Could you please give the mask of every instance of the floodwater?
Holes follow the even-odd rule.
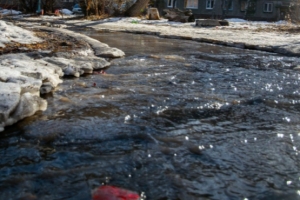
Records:
[[[273,54],[172,39],[163,39],[152,36],[136,35],[121,33],[94,33],[86,31],[86,34],[125,51],[127,56],[123,58],[112,60],[112,66],[106,70],[106,74],[94,74],[79,78],[65,78],[63,83],[51,94],[45,96],[49,104],[48,109],[7,128],[0,135],[0,199],[16,199],[23,197],[34,199],[91,199],[91,191],[104,184],[112,185],[143,193],[151,200],[173,200],[214,199],[235,200],[258,199],[265,200],[300,199],[300,76],[298,71],[291,69],[300,63],[299,58],[289,57]]]

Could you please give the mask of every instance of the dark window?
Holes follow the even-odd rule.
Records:
[[[247,2],[248,1],[241,1],[241,4],[240,11],[244,12],[246,10]]]
[[[176,5],[175,1],[176,0],[168,0],[168,7],[174,7],[177,5],[174,6],[174,2]]]
[[[264,6],[264,12],[273,12],[273,3],[265,3]]]
[[[223,9],[226,10],[233,10],[233,4],[232,0],[224,0]]]
[[[214,0],[206,0],[206,9],[213,9],[214,5]]]

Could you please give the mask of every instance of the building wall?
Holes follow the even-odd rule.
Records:
[[[215,19],[230,18],[240,18],[252,20],[260,20],[273,21],[283,19],[285,14],[283,10],[280,6],[282,4],[281,1],[263,0],[251,0],[251,8],[248,12],[243,9],[248,1],[246,0],[232,0],[232,10],[224,9],[222,7],[222,2],[230,0],[210,0],[214,1],[214,5],[212,9],[207,9],[207,0],[198,0],[198,8],[185,8],[184,0],[176,0],[176,7],[182,10],[191,9],[194,14],[196,18],[211,18]],[[168,7],[170,0],[165,0],[165,8],[171,8]]]

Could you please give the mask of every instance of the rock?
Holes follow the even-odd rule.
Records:
[[[82,71],[78,68],[74,66],[70,65],[68,65],[64,67],[63,70],[64,74],[67,76],[71,76],[80,77],[81,74],[83,74],[83,71]]]
[[[40,89],[40,93],[43,94],[45,94],[51,92],[54,88],[54,87],[50,82],[46,82],[45,84],[44,82]]]
[[[157,8],[149,8],[148,11],[148,19],[151,20],[160,20],[160,16]]]
[[[219,26],[221,25],[218,20],[212,19],[197,19],[196,22],[196,24],[194,25],[203,27],[210,26]]]
[[[193,15],[191,10],[183,11],[180,10],[176,8],[174,9],[166,9],[162,10],[167,14],[165,14],[165,18],[166,18],[170,21],[174,21],[186,23],[184,22],[194,22],[195,20],[194,15]]]
[[[297,65],[297,66],[292,69],[296,70],[300,70],[300,65]]]
[[[185,61],[186,60],[183,56],[173,55],[168,55],[163,57],[163,58],[170,60],[181,62]]]
[[[229,26],[229,22],[226,20],[219,20],[220,25],[223,26]]]
[[[62,28],[62,25],[54,24],[52,24],[52,27],[58,28]]]
[[[202,27],[213,26],[229,26],[229,22],[225,20],[208,19],[207,19],[197,19],[196,22],[196,24],[194,25]]]
[[[95,55],[100,57],[109,58],[117,58],[125,56],[125,53],[122,51],[116,48],[112,48],[106,47],[108,48],[101,47],[97,47],[96,44],[93,48],[95,51]]]
[[[42,22],[41,24],[42,26],[46,26],[50,27],[51,25],[51,23],[49,22]]]

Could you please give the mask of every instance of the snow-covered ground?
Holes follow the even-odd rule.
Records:
[[[130,28],[134,25],[142,25],[144,24],[158,26],[169,26],[188,27],[196,25],[194,22],[189,23],[173,22],[168,21],[167,19],[161,18],[161,20],[148,20],[144,18],[130,17],[111,17],[109,18],[96,21],[84,20],[72,20],[72,22],[66,22],[75,25],[80,23],[82,25],[89,25],[90,23],[109,24],[113,23],[117,25],[123,24]],[[291,26],[297,26],[285,21],[270,22],[264,21],[250,21],[242,19],[236,18],[229,18],[224,20],[230,21],[230,26],[222,27],[225,29],[239,28],[243,28],[246,26],[251,29],[264,28],[268,27]],[[44,15],[36,17],[30,16],[32,17],[25,19],[28,21],[39,21],[37,20],[46,21],[56,21],[62,18],[59,16],[53,16]],[[65,9],[61,9],[60,12],[69,16],[65,16],[69,18],[77,17],[76,15],[72,15],[72,11]]]
[[[234,18],[226,19],[231,24],[228,26],[221,26],[204,28],[195,26],[195,23],[189,23],[171,22],[166,19],[156,20],[150,20],[139,18],[113,17],[97,21],[83,20],[69,20],[63,21],[60,16],[53,16],[41,15],[43,16],[29,17],[24,16],[20,20],[20,24],[29,27],[40,26],[42,22],[59,23],[64,23],[64,27],[79,26],[84,26],[96,29],[97,30],[106,29],[120,31],[153,33],[157,35],[168,36],[176,36],[184,38],[189,38],[197,40],[202,38],[215,40],[213,42],[220,41],[231,43],[243,43],[251,45],[258,45],[271,48],[273,47],[288,46],[297,43],[300,39],[300,35],[286,32],[279,32],[274,30],[284,27],[298,27],[295,25],[291,24],[286,21],[271,22],[259,21],[250,21]],[[4,21],[0,21],[0,47],[4,47],[8,42],[16,42],[26,44],[41,42],[32,32],[13,25],[12,23],[5,23]],[[66,9],[59,10],[70,18],[74,17],[71,11]],[[8,12],[20,15],[19,11],[4,10],[4,14]],[[294,49],[296,53],[300,53],[300,50]],[[255,31],[259,29],[259,32]]]
[[[140,33],[156,35],[162,37],[194,40],[200,42],[205,42],[235,47],[261,50],[289,55],[300,56],[300,45],[297,44],[300,40],[300,35],[296,31],[292,32],[287,29],[300,29],[299,25],[292,24],[285,21],[271,22],[259,21],[248,21],[241,19],[227,19],[229,22],[229,26],[197,27],[194,22],[190,23],[171,22],[166,19],[156,20],[149,20],[141,18],[112,17],[110,18],[96,21],[84,20],[68,20],[64,21],[64,27],[74,27],[78,26],[83,27],[88,27],[97,30],[130,32],[131,33]],[[42,16],[40,17],[23,18],[24,25],[29,24],[28,27],[34,24],[38,25],[44,21],[55,23],[60,19],[57,17]]]
[[[73,12],[67,9],[61,9],[60,12],[61,13],[65,15],[73,15]]]
[[[298,26],[284,21],[274,22],[263,22],[247,21],[239,19],[228,19],[230,22],[228,26],[199,27],[192,23],[169,22],[167,19],[155,20],[151,20],[136,18],[121,18],[111,18],[97,21],[79,20],[72,20],[66,21],[65,25],[70,26],[80,26],[92,28],[96,30],[114,31],[118,31],[134,33],[140,33],[156,35],[161,37],[170,38],[187,39],[201,42],[205,42],[235,47],[261,50],[291,55],[300,56],[300,47],[299,43],[300,39],[300,35],[296,32],[282,31],[282,29],[295,29],[300,27]]]
[[[129,24],[127,23],[134,24],[142,24],[163,25],[180,26],[185,27],[190,26],[194,26],[195,24],[194,22],[186,23],[168,21],[167,19],[155,20],[148,20],[146,19],[133,17],[129,18],[112,17],[107,19],[101,20],[101,22],[110,23],[122,23]],[[235,18],[231,18],[227,19],[224,19],[230,22],[230,26],[224,28],[239,27],[241,28],[246,25],[250,25],[252,28],[259,27],[265,27],[282,25],[286,25],[290,24],[286,21],[269,22],[263,21],[248,21],[243,19]]]
[[[24,44],[30,44],[39,42],[43,41],[41,39],[36,37],[32,32],[13,25],[12,23],[8,23],[3,21],[0,21],[0,47],[5,47],[5,44],[13,42],[16,42]]]
[[[8,9],[4,9],[0,10],[0,15],[4,16],[9,15],[21,15],[22,13],[23,12],[19,11]]]

